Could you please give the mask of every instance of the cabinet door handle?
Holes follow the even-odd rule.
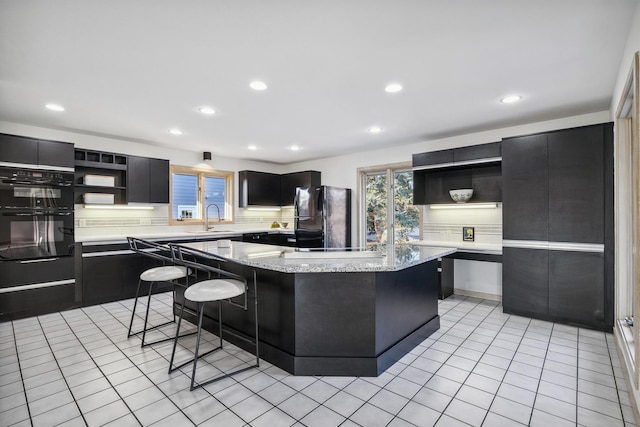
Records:
[[[59,258],[48,258],[44,259],[39,259],[31,260],[19,261],[20,264],[27,264],[44,262],[48,262],[57,260]]]

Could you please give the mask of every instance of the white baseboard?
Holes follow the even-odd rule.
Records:
[[[480,292],[466,290],[458,289],[454,289],[454,294],[482,299],[492,300],[495,301],[502,302],[502,296],[500,295],[491,294]]]

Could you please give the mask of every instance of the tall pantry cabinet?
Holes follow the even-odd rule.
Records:
[[[613,125],[606,123],[533,135],[504,139],[502,145],[503,203],[503,308],[505,312],[603,330],[612,330],[613,319]]]

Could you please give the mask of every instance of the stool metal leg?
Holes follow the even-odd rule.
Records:
[[[204,311],[204,303],[198,303],[198,317],[197,334],[195,352],[193,362],[193,367],[191,380],[190,391],[194,390],[195,377],[196,373],[197,363],[199,356],[199,348],[201,336],[202,324],[203,317]]]
[[[218,301],[218,315],[219,331],[220,347],[222,350],[223,346],[223,337],[222,318],[222,301]]]
[[[141,347],[145,347],[145,338],[147,330],[148,317],[150,308],[151,298],[152,294],[153,286],[156,282],[150,282],[147,303],[146,312],[144,322],[144,327],[142,333],[142,340]]]
[[[173,365],[178,338],[180,337],[179,332],[180,334],[180,328],[184,312],[185,301],[181,306],[180,314],[178,320],[176,331],[171,358],[170,360],[170,364],[168,373],[171,373],[174,369],[173,370]]]
[[[127,337],[128,338],[135,334],[133,333],[132,332],[132,327],[135,315],[137,303],[139,295],[141,284],[141,280],[138,281],[138,282],[136,294],[134,301],[134,306],[133,306],[131,318]]]

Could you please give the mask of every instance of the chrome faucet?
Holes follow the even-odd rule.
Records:
[[[205,210],[205,231],[207,231],[214,228],[213,226],[209,226],[209,217],[208,213],[209,209],[211,206],[215,206],[217,210],[218,218],[218,223],[222,222],[221,221],[220,209],[219,209],[218,205],[212,203],[212,204],[207,205],[206,209]]]

